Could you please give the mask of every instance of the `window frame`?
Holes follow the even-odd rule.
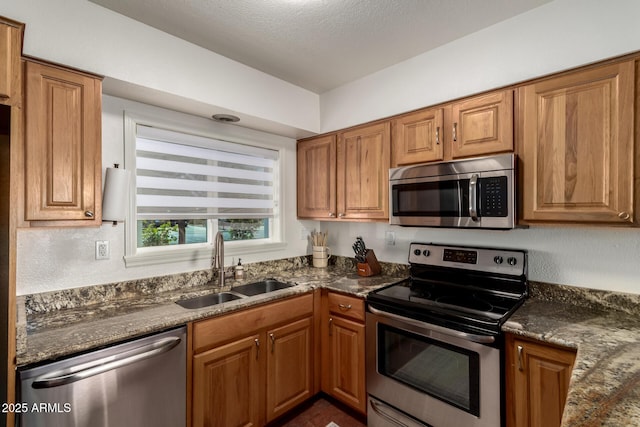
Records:
[[[282,185],[284,148],[276,147],[254,140],[227,134],[191,123],[187,125],[164,117],[156,117],[141,113],[124,111],[124,167],[132,172],[129,190],[129,203],[125,225],[125,266],[130,267],[159,264],[211,260],[213,252],[214,227],[207,227],[207,242],[182,245],[173,245],[137,248],[136,183],[136,130],[138,125],[155,127],[172,131],[273,150],[278,152],[278,159],[274,174],[274,215],[271,219],[271,238],[263,239],[225,242],[225,256],[242,255],[267,252],[284,249],[287,245],[284,241],[283,212],[281,200],[283,191]],[[210,223],[217,222],[217,219],[209,219]]]

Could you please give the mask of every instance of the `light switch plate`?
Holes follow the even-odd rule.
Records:
[[[385,242],[387,246],[395,246],[395,232],[390,231],[386,231],[385,234]]]

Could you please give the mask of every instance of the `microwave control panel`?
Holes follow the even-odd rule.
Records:
[[[506,217],[508,214],[508,184],[506,176],[497,176],[495,177],[479,178],[480,190],[480,215],[483,217]]]

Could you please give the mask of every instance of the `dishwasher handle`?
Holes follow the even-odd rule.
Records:
[[[156,341],[147,345],[115,355],[105,357],[92,362],[48,373],[37,377],[32,384],[32,388],[37,389],[41,389],[57,387],[69,384],[115,369],[129,365],[168,352],[181,343],[181,338],[177,337],[168,337]]]

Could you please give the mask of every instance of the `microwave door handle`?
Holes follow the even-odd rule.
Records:
[[[477,194],[477,187],[479,175],[477,174],[473,174],[469,182],[469,215],[474,223],[479,221],[478,217]]]

